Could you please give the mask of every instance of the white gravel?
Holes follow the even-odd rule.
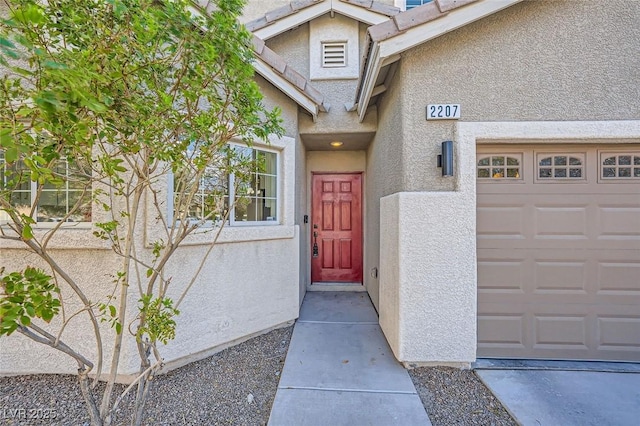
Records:
[[[472,370],[463,370],[445,367],[423,367],[408,370],[433,426],[468,425],[516,426],[517,424],[493,394],[489,391]]]
[[[145,408],[145,425],[263,425],[267,423],[288,347],[293,326],[267,333],[225,350],[205,359],[156,377],[156,382]],[[33,375],[0,378],[0,425],[80,425],[89,424],[89,419],[75,376]],[[115,424],[126,425],[131,405],[129,400],[118,414]],[[40,418],[48,414],[50,419]]]
[[[293,326],[276,330],[220,352],[210,357],[156,377],[156,383],[148,400],[145,412],[145,425],[263,425],[267,423],[293,329]],[[409,372],[433,425],[481,425],[512,426],[516,423],[472,371],[438,367],[413,369]],[[33,375],[0,378],[0,425],[88,425],[89,421],[75,376]],[[115,425],[127,425],[131,406],[129,401],[123,405],[116,419]]]

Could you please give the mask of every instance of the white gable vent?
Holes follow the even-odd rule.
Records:
[[[347,42],[322,42],[322,66],[326,68],[341,67],[346,67],[347,65],[346,55],[347,47]]]

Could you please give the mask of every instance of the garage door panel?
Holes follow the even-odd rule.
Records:
[[[533,349],[554,349],[560,351],[569,350],[567,349],[588,351],[587,340],[587,336],[588,320],[586,315],[546,315],[538,314],[534,316],[533,338],[534,337]]]
[[[534,261],[533,292],[539,294],[554,295],[558,297],[563,296],[587,295],[588,289],[588,265],[586,261],[545,260],[545,261]]]
[[[602,350],[617,351],[640,352],[640,316],[609,316],[603,315],[598,317],[597,322],[597,349]]]
[[[534,238],[543,238],[562,239],[566,238],[575,239],[588,239],[587,206],[564,206],[560,205],[553,207],[542,207],[538,206],[534,207],[534,224],[535,229]]]
[[[640,244],[640,207],[614,206],[601,206],[599,208],[598,227],[599,233],[598,237],[603,238],[607,237],[614,239],[628,239],[636,241],[637,244]]]
[[[478,291],[482,293],[506,292],[507,293],[521,293],[525,290],[523,288],[525,268],[523,259],[497,259],[493,260],[487,259],[478,259]]]
[[[477,212],[477,220],[480,225],[479,228],[483,231],[477,235],[480,237],[518,239],[524,239],[523,231],[525,223],[524,216],[524,206],[493,206],[491,207],[478,207]]]
[[[477,249],[478,253],[478,356],[499,357],[640,361],[640,182],[599,180],[598,149],[593,146],[554,146],[555,150],[570,153],[573,149],[585,158],[584,181],[537,178],[535,164],[522,164],[522,181],[499,179],[478,179]],[[534,146],[521,147],[524,160],[536,158]],[[489,151],[494,156],[500,147],[494,146]],[[640,153],[640,145],[633,145],[634,152]]]
[[[610,261],[602,262],[598,262],[597,287],[598,294],[603,295],[617,295],[625,297],[634,297],[639,305],[638,309],[640,310],[640,262],[635,262],[631,258],[623,262],[614,262]]]
[[[495,314],[478,315],[478,328],[479,336],[483,336],[478,341],[478,348],[507,348],[519,350],[525,350],[525,345],[524,338],[525,334],[524,315],[516,313],[514,314],[503,314],[495,313]]]

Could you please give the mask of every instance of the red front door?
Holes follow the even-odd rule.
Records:
[[[362,283],[362,205],[361,201],[362,185],[362,174],[314,174],[312,180],[312,218],[311,227],[312,261],[311,276],[312,282],[339,282]]]

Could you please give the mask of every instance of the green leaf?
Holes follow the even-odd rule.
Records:
[[[21,237],[25,240],[29,240],[33,238],[34,237],[33,235],[32,228],[30,224],[24,224],[22,231]]]
[[[116,310],[115,306],[111,305],[109,305],[109,309],[111,317],[116,317]]]
[[[151,277],[153,273],[154,272],[152,268],[148,268],[150,269],[147,269],[146,274],[147,278]]]
[[[34,306],[28,305],[25,309],[27,313],[30,317],[34,317],[36,315]]]
[[[42,64],[44,68],[55,69],[68,69],[68,66],[62,63],[56,62],[51,60],[47,60],[42,62]]]
[[[29,326],[31,323],[31,319],[27,316],[22,316],[20,320],[21,324],[25,326]]]
[[[17,147],[13,146],[13,147],[6,148],[4,151],[5,159],[8,163],[12,163],[16,161],[17,160],[19,155],[19,151]]]
[[[11,41],[3,37],[0,37],[0,46],[8,47],[9,48],[14,49],[17,47]]]

